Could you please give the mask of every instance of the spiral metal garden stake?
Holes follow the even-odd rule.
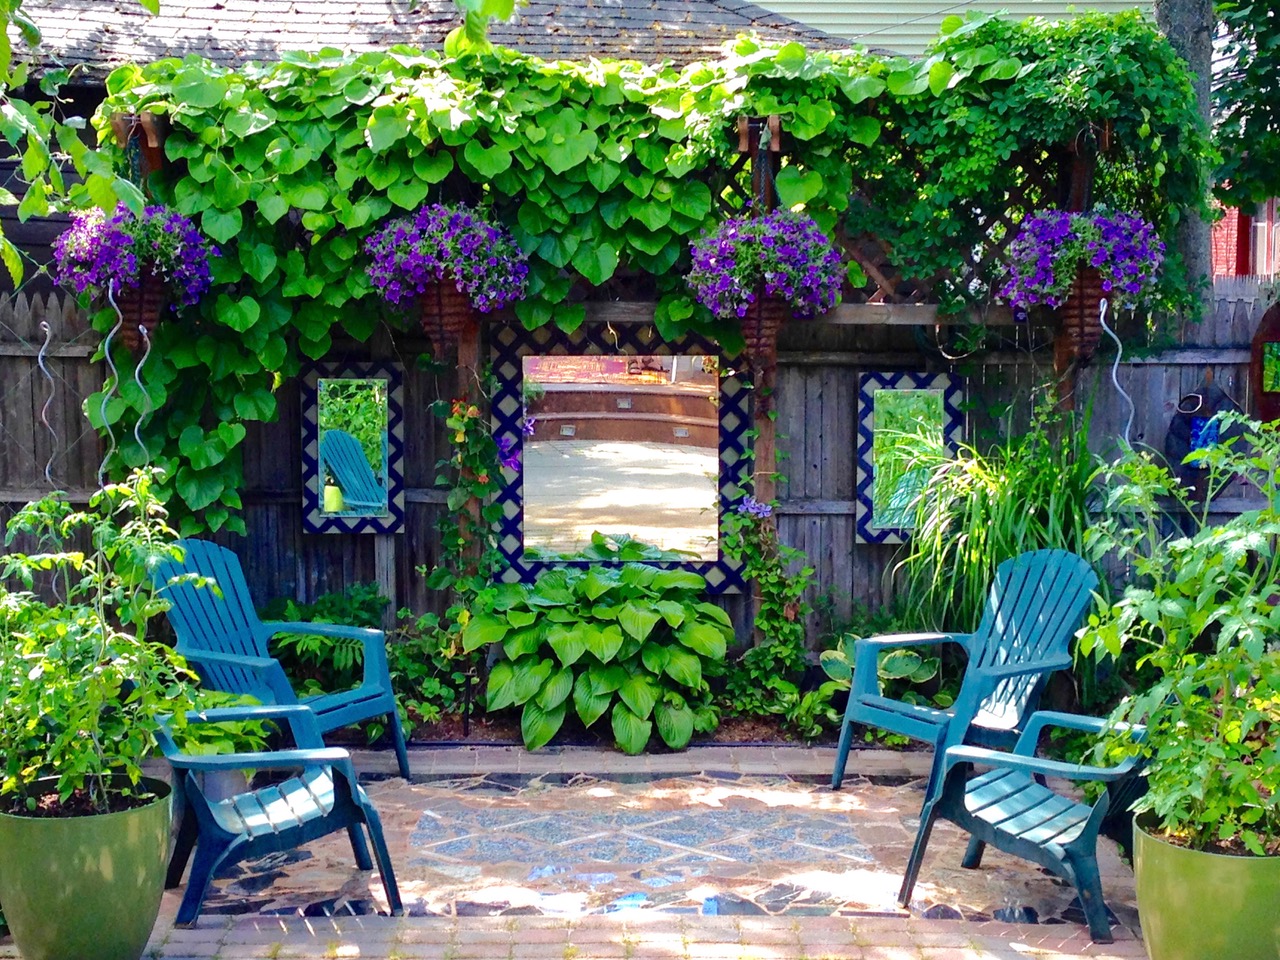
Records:
[[[51,472],[58,447],[59,441],[58,433],[48,419],[48,413],[54,399],[55,381],[51,371],[47,365],[47,356],[52,340],[52,331],[48,321],[42,321],[39,325],[45,339],[37,355],[37,364],[48,385],[48,392],[40,412],[40,420],[51,436],[50,454],[44,469],[44,477],[51,487],[56,485]]]

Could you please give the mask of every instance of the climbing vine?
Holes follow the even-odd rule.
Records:
[[[824,230],[847,238],[870,233],[888,240],[915,276],[965,275],[976,223],[992,223],[1020,172],[1012,152],[1075,138],[1084,119],[1111,121],[1120,148],[1107,156],[1101,191],[1170,231],[1180,208],[1199,204],[1209,150],[1195,113],[1186,71],[1151,24],[1135,14],[1083,16],[1062,25],[950,19],[928,57],[917,62],[859,53],[808,52],[797,42],[771,48],[741,37],[724,58],[679,69],[627,62],[549,63],[504,48],[453,46],[454,56],[395,49],[349,57],[326,51],[231,70],[193,57],[120,67],[107,80],[108,97],[95,120],[103,141],[97,160],[125,161],[108,130],[111,113],[150,111],[168,116],[167,168],[150,178],[152,195],[195,219],[225,253],[214,265],[214,292],[182,322],[158,331],[143,390],[126,381],[105,412],[121,441],[116,470],[152,459],[167,469],[170,506],[184,534],[204,527],[240,529],[241,446],[224,425],[276,417],[275,389],[307,359],[326,355],[335,332],[365,340],[379,323],[405,320],[371,293],[361,244],[383,222],[428,201],[479,203],[510,228],[530,260],[529,293],[514,311],[529,328],[552,322],[570,330],[585,320],[584,299],[654,298],[659,332],[669,337],[694,330],[732,346],[738,329],[694,304],[683,284],[692,239],[745,204],[744,174],[732,174],[739,116],[777,114],[783,121],[785,163],[775,181],[783,205],[803,208]],[[989,299],[990,284],[983,279],[937,291],[945,306]],[[873,206],[854,189],[853,172],[880,184]],[[852,265],[846,295],[857,299],[861,270]],[[96,426],[103,427],[96,396],[86,404]],[[133,423],[149,408],[153,414],[133,439]],[[94,323],[107,330],[114,316],[104,311]]]

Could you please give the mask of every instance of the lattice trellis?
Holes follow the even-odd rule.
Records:
[[[523,453],[523,357],[541,355],[659,355],[690,354],[719,357],[722,370],[728,362],[715,343],[692,335],[675,341],[661,340],[652,324],[603,325],[586,323],[571,335],[549,325],[530,331],[516,325],[494,325],[490,327],[492,370],[498,382],[490,413],[495,441]],[[749,488],[750,468],[748,431],[752,423],[749,408],[750,391],[744,378],[735,373],[721,377],[719,401],[719,459],[718,500],[721,514]],[[548,567],[587,566],[587,561],[568,563],[526,559],[523,552],[524,497],[522,472],[517,470],[497,497],[503,513],[498,523],[498,549],[507,565],[500,575],[503,582],[530,582]],[[738,591],[743,585],[740,565],[729,560],[718,546],[716,559],[686,562],[660,562],[658,566],[693,570],[706,578],[711,594]]]

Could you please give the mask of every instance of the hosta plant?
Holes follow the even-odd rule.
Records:
[[[711,732],[719,722],[704,675],[707,667],[721,663],[733,633],[727,613],[702,599],[707,584],[700,575],[629,562],[618,567],[597,566],[549,570],[531,586],[504,584],[492,589],[463,629],[463,646],[468,652],[492,643],[500,644],[504,656],[490,671],[487,694],[488,710],[522,706],[522,736],[528,750],[547,744],[563,724],[571,709],[588,728],[607,716],[618,748],[631,755],[643,752],[655,729],[663,742],[674,750],[686,747],[694,732]]]

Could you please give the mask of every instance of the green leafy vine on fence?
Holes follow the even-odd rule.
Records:
[[[224,251],[215,264],[215,291],[180,323],[160,325],[141,389],[127,380],[105,415],[122,441],[116,470],[154,459],[172,479],[165,492],[182,531],[240,527],[241,435],[230,427],[276,418],[276,390],[306,359],[325,356],[336,332],[364,340],[380,322],[402,322],[370,292],[360,244],[381,221],[428,200],[478,200],[511,229],[530,258],[530,294],[515,313],[530,328],[552,321],[569,330],[585,320],[583,298],[633,295],[635,275],[648,276],[659,330],[665,337],[696,330],[732,344],[738,333],[695,306],[681,285],[690,241],[723,216],[718,204],[741,205],[740,194],[725,190],[736,153],[735,121],[742,115],[778,114],[784,123],[786,164],[776,180],[782,203],[802,207],[825,228],[852,236],[869,231],[890,241],[916,276],[963,272],[974,249],[962,211],[1004,212],[1005,197],[1025,173],[1008,160],[1014,150],[1071,141],[1086,121],[1112,120],[1118,147],[1105,159],[1100,198],[1140,209],[1168,234],[1182,208],[1200,203],[1209,148],[1196,118],[1187,72],[1149,22],[1127,15],[1086,15],[1061,25],[948,20],[946,35],[921,62],[858,53],[807,52],[797,43],[765,48],[744,37],[724,59],[677,69],[616,62],[548,63],[505,49],[455,45],[456,57],[394,49],[351,57],[325,51],[229,69],[192,57],[116,69],[97,119],[103,147],[85,161],[90,168],[124,164],[107,124],[111,112],[148,110],[168,116],[167,167],[147,185],[156,197],[193,216]],[[853,189],[853,171],[882,184],[872,208]],[[941,292],[952,305],[989,295],[980,283]],[[142,447],[132,438],[133,423],[148,408],[156,411],[141,428]],[[107,330],[114,315],[104,312],[94,323]],[[96,396],[86,406],[101,429]]]

